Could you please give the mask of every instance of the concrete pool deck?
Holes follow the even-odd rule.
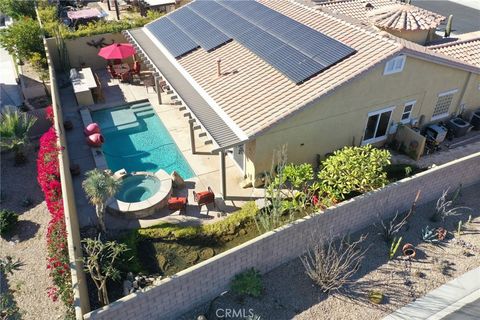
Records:
[[[162,106],[158,102],[157,96],[152,88],[147,89],[142,85],[123,83],[111,79],[105,70],[95,70],[101,81],[105,99],[104,103],[88,106],[89,110],[97,110],[112,107],[139,100],[148,99],[156,113],[169,131],[173,139],[196,175],[194,178],[185,180],[188,188],[174,191],[173,196],[187,196],[189,204],[185,215],[164,209],[145,219],[136,220],[119,218],[107,214],[106,221],[107,228],[114,229],[127,229],[151,226],[163,221],[175,223],[209,223],[220,219],[227,214],[237,210],[249,199],[254,200],[263,196],[263,189],[250,188],[245,190],[239,186],[243,178],[240,170],[230,157],[226,157],[227,195],[229,200],[223,201],[220,191],[220,160],[218,155],[210,153],[214,146],[203,143],[207,138],[198,136],[200,132],[196,130],[197,154],[191,154],[188,119],[183,116],[185,112],[179,110],[179,106],[169,104],[171,95],[162,94]],[[79,164],[81,175],[72,177],[78,217],[81,227],[95,225],[96,215],[93,206],[89,203],[81,186],[85,172],[95,168],[94,157],[89,146],[85,142],[85,138],[83,134],[83,124],[80,114],[81,108],[77,106],[74,94],[71,86],[67,86],[68,82],[68,76],[59,74],[60,97],[64,119],[72,121],[74,129],[66,132],[68,151],[71,164]],[[193,191],[205,191],[209,185],[216,194],[216,209],[211,206],[199,208],[194,202]]]

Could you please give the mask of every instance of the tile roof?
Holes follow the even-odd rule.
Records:
[[[361,21],[369,23],[367,13],[375,9],[381,8],[395,4],[399,2],[392,0],[337,0],[339,1],[317,2],[316,5],[316,9],[322,10],[322,8],[326,8],[332,12],[339,13],[343,14],[347,16],[352,17]]]
[[[367,11],[367,16],[372,23],[377,27],[384,29],[403,30],[427,30],[434,29],[440,25],[442,21],[446,19],[444,16],[409,4],[394,4]]]
[[[319,99],[333,92],[341,86],[364,74],[395,55],[404,54],[477,73],[480,73],[480,68],[463,61],[456,57],[451,57],[392,35],[361,23],[357,19],[340,14],[333,13],[328,9],[319,10],[305,6],[293,1],[281,1],[259,0],[264,5],[327,35],[357,50],[355,54],[329,68],[300,85],[296,85],[266,62],[234,40],[210,52],[198,49],[178,59],[178,66],[187,74],[192,84],[201,88],[208,101],[213,101],[216,107],[221,108],[227,122],[232,121],[247,136],[251,138],[256,137],[280,122],[304,109],[318,104]],[[222,77],[217,76],[217,58],[221,58]],[[387,0],[371,0],[375,5],[382,2],[392,4]]]
[[[356,49],[357,53],[326,70],[300,85],[296,85],[275,69],[237,42],[232,41],[209,53],[203,50],[197,50],[179,59],[179,63],[240,128],[250,137],[257,135],[326,94],[372,68],[400,51],[403,48],[391,40],[329,15],[290,1],[274,1],[262,0],[261,3],[273,9]],[[216,78],[216,58],[221,58],[223,77]]]
[[[458,35],[458,40],[453,42],[438,45],[429,47],[433,51],[447,55],[466,62],[473,65],[480,67],[480,30],[475,32],[468,33],[466,34]]]

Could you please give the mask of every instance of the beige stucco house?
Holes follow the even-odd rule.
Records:
[[[192,144],[196,143],[194,128],[201,127],[211,139],[216,151],[233,157],[246,179],[253,181],[261,173],[270,169],[273,150],[288,144],[288,161],[315,163],[318,157],[347,145],[376,144],[380,145],[393,135],[399,123],[420,127],[460,114],[468,119],[472,110],[480,109],[480,32],[463,35],[442,45],[426,46],[426,42],[435,38],[435,29],[445,18],[437,14],[416,7],[387,0],[364,1],[358,0],[337,1],[314,7],[308,7],[293,1],[269,1],[259,0],[261,4],[308,27],[320,32],[352,48],[355,52],[301,83],[295,83],[263,59],[234,39],[210,51],[199,48],[175,58],[148,27],[127,31],[125,36],[141,51],[140,55],[156,73],[159,86],[175,92],[181,105],[189,111]]]

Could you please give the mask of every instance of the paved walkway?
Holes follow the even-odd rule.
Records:
[[[383,319],[384,320],[409,320],[413,319],[418,320],[426,319],[431,320],[436,320],[440,319],[449,320],[478,320],[480,316],[480,268],[476,268],[432,291],[423,297],[400,309]]]
[[[12,58],[6,50],[0,47],[0,92],[0,110],[8,106],[18,106],[22,104],[23,100],[21,92],[19,86],[17,85],[16,78],[15,66]]]

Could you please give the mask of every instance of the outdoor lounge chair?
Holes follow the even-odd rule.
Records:
[[[216,208],[215,199],[215,195],[211,188],[209,186],[207,190],[207,191],[198,192],[193,191],[195,203],[196,201],[200,208],[200,210],[203,205],[207,206],[207,210],[208,208],[207,204],[213,203],[214,208]]]
[[[188,203],[188,199],[185,197],[170,197],[168,200],[168,209],[172,211],[176,211],[179,210],[181,215],[182,212],[186,213],[186,207]]]

